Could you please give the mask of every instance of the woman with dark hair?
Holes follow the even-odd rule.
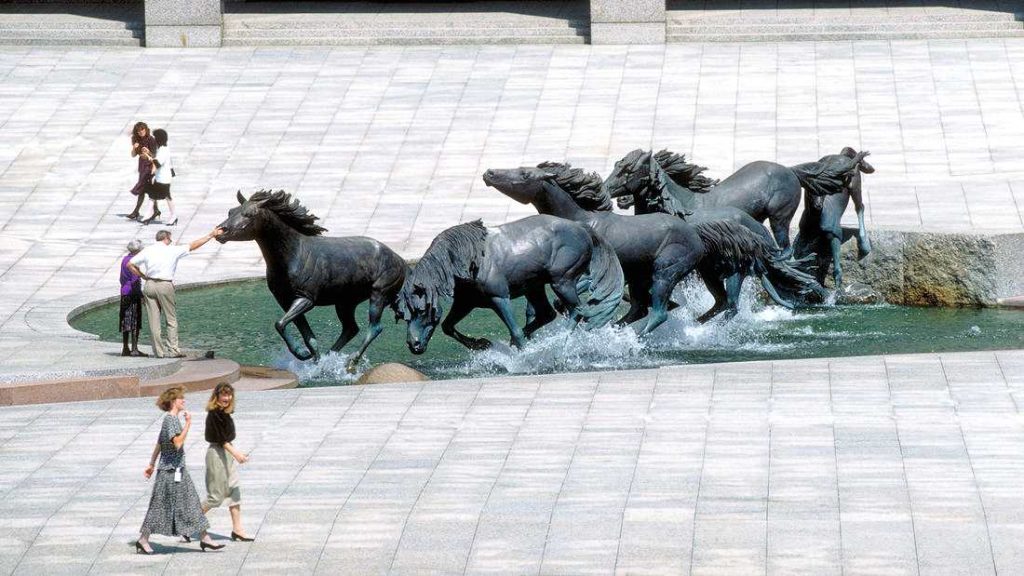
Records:
[[[135,274],[128,266],[130,259],[142,250],[142,243],[136,238],[127,244],[128,254],[121,260],[120,279],[120,295],[119,328],[123,337],[123,347],[121,355],[126,356],[144,357],[146,354],[138,350],[138,340],[141,328],[142,300],[141,277]],[[129,339],[132,343],[129,351]]]
[[[202,505],[204,514],[212,509],[224,505],[228,507],[232,522],[231,540],[254,541],[246,535],[242,526],[240,510],[240,493],[237,466],[248,462],[248,457],[232,445],[236,435],[232,416],[235,406],[235,391],[230,383],[219,383],[213,390],[206,406],[207,414],[205,426],[205,438],[209,445],[206,457],[206,477],[207,499]]]
[[[157,201],[166,199],[170,214],[170,221],[166,226],[173,226],[177,224],[178,219],[175,215],[173,200],[171,196],[171,182],[174,175],[171,150],[168,144],[168,133],[162,129],[157,129],[152,133],[156,143],[156,149],[154,153],[146,155],[156,168],[152,183],[148,186],[147,193],[153,201],[154,209],[153,214],[142,222],[147,225],[160,215],[157,205]]]
[[[149,466],[144,471],[145,478],[153,476],[158,454],[160,459],[149,507],[135,546],[137,553],[148,555],[154,553],[149,544],[149,536],[153,533],[172,536],[186,536],[199,532],[201,551],[222,549],[224,545],[214,544],[207,532],[209,524],[202,510],[198,494],[185,466],[184,447],[191,424],[191,415],[185,409],[185,387],[175,386],[164,391],[156,402],[157,406],[167,413],[163,419],[157,443],[153,451]],[[179,420],[179,414],[185,418],[184,428]]]
[[[148,125],[144,122],[136,122],[133,128],[131,137],[132,145],[131,155],[138,158],[138,179],[130,192],[137,197],[135,208],[126,217],[130,219],[138,219],[142,204],[145,200],[147,189],[153,177],[154,166],[146,156],[156,150],[156,142],[154,137],[150,132]],[[155,202],[153,211],[156,211]]]

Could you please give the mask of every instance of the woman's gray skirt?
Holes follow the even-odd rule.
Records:
[[[234,458],[220,444],[210,444],[206,456],[206,479],[207,494],[206,506],[208,510],[223,505],[230,507],[240,504],[240,492],[237,469],[237,464]]]
[[[149,534],[159,534],[171,536],[192,535],[207,529],[210,525],[202,510],[198,494],[185,466],[181,470],[181,481],[175,482],[175,470],[157,470],[149,508],[142,526],[142,532]]]

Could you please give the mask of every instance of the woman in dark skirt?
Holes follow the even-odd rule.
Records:
[[[154,167],[152,160],[146,157],[156,151],[156,140],[150,132],[147,124],[143,122],[137,122],[134,126],[132,132],[132,157],[138,157],[138,179],[130,192],[137,197],[136,204],[132,212],[125,216],[130,219],[139,219],[140,211],[142,204],[145,200],[147,189],[153,177]],[[154,202],[154,211],[156,211],[156,206]]]
[[[184,447],[191,424],[191,416],[185,409],[185,389],[182,385],[166,389],[156,402],[158,407],[168,413],[164,417],[157,443],[154,449],[149,466],[144,471],[145,478],[153,476],[158,454],[160,459],[149,507],[140,532],[140,536],[135,545],[137,553],[152,555],[153,551],[149,544],[149,536],[153,533],[172,536],[186,536],[198,532],[200,536],[200,548],[204,553],[207,549],[218,550],[225,546],[213,543],[207,532],[209,524],[203,512],[198,494],[185,466]],[[178,418],[180,413],[185,419],[184,428]]]
[[[141,278],[128,268],[128,261],[142,249],[142,244],[138,239],[130,241],[127,246],[128,254],[121,260],[120,277],[120,298],[119,329],[122,334],[123,342],[122,356],[131,356],[140,357],[148,355],[138,350],[138,341],[141,328],[142,301]],[[129,349],[129,339],[131,343],[131,349]]]
[[[160,215],[156,201],[165,200],[170,212],[166,226],[173,226],[177,224],[178,219],[175,215],[173,199],[171,195],[171,183],[174,175],[172,154],[168,142],[168,133],[162,129],[157,129],[153,133],[157,149],[151,153],[145,153],[144,157],[150,160],[156,168],[152,181],[146,190],[147,195],[153,200],[154,208],[151,216],[142,221],[145,224],[149,224]]]

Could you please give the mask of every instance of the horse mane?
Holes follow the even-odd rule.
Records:
[[[308,236],[318,236],[327,230],[314,222],[319,218],[308,211],[299,201],[283,190],[272,191],[263,189],[251,195],[249,201],[259,203],[261,207],[273,212],[286,224],[301,234]]]
[[[556,162],[543,162],[537,166],[551,172],[555,175],[553,181],[572,198],[580,208],[589,211],[612,211],[612,200],[603,185],[603,180],[596,172],[586,173],[583,169],[574,168],[570,165]]]
[[[456,279],[474,279],[484,254],[485,243],[488,232],[480,219],[468,223],[460,224],[445,230],[436,237],[408,276],[398,296],[396,306],[401,316],[411,318],[412,307],[411,299],[416,289],[424,291],[428,312],[435,320],[439,320],[440,312],[439,304],[442,298],[453,298]]]
[[[697,223],[695,227],[705,248],[705,255],[713,255],[720,262],[732,262],[740,268],[746,268],[759,256],[763,258],[771,258],[772,254],[763,239],[740,225],[729,220],[703,222]]]
[[[718,180],[709,178],[701,174],[708,169],[702,166],[686,162],[684,154],[674,154],[666,148],[654,154],[654,159],[675,183],[686,188],[695,193],[706,193],[711,191],[714,186],[718,184]]]

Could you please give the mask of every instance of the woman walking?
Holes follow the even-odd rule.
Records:
[[[141,251],[142,243],[136,239],[129,242],[127,246],[128,254],[121,260],[120,277],[120,297],[119,328],[122,334],[123,342],[122,356],[144,357],[148,355],[139,351],[138,342],[141,326],[142,301],[141,278],[133,272],[128,266],[130,259]],[[129,339],[131,344],[131,349],[129,349]]]
[[[132,144],[131,157],[138,157],[138,180],[130,192],[137,197],[135,207],[126,217],[130,219],[138,219],[141,207],[146,197],[147,190],[152,180],[154,168],[153,163],[146,156],[156,150],[156,141],[145,122],[136,122],[133,128],[131,140]],[[154,212],[157,209],[154,203]]]
[[[222,383],[215,387],[206,406],[207,414],[205,429],[205,439],[210,443],[206,456],[206,476],[207,498],[202,507],[204,513],[223,504],[228,506],[232,522],[231,540],[236,541],[252,541],[255,539],[247,537],[241,523],[240,504],[240,492],[238,480],[237,464],[245,464],[249,458],[231,445],[236,436],[232,415],[235,407],[235,392],[232,384]]]
[[[209,524],[202,510],[198,495],[185,466],[184,447],[191,424],[191,416],[185,409],[185,389],[182,385],[166,389],[157,400],[157,406],[167,413],[164,417],[157,443],[153,451],[150,463],[143,473],[149,479],[153,474],[158,454],[160,458],[148,511],[140,531],[140,536],[135,545],[137,553],[152,555],[153,551],[149,544],[149,536],[154,533],[172,536],[185,536],[199,532],[201,551],[222,549],[224,545],[214,544],[207,532]],[[179,414],[186,420],[183,428],[178,418]]]
[[[174,174],[171,150],[168,144],[168,133],[162,129],[157,129],[153,133],[157,149],[152,153],[145,153],[144,157],[149,159],[156,168],[152,182],[147,189],[147,193],[153,201],[153,212],[147,219],[143,220],[143,224],[148,224],[161,215],[157,205],[159,200],[166,200],[170,213],[168,226],[175,226],[179,220],[176,216],[170,188]]]

